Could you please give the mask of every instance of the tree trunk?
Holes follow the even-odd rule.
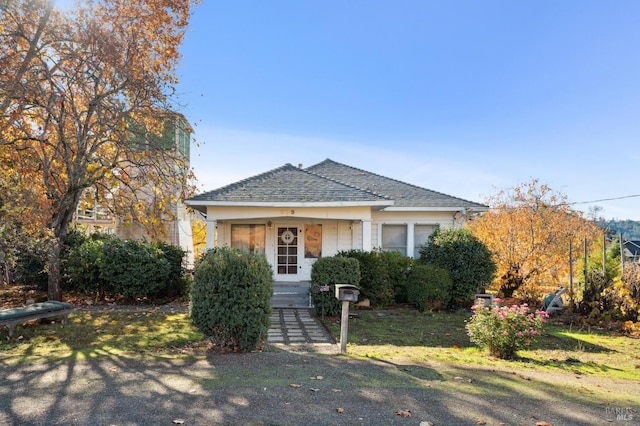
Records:
[[[60,209],[56,216],[52,226],[54,237],[49,249],[48,256],[48,264],[49,268],[48,275],[48,300],[62,301],[61,276],[61,256],[62,248],[66,242],[68,227],[72,219],[74,213],[77,207],[80,191],[76,191],[76,193],[70,195],[70,200],[64,204],[68,207]]]
[[[55,238],[49,249],[48,258],[49,269],[48,274],[48,300],[62,301],[60,266],[61,265],[60,256],[62,243],[59,238]]]

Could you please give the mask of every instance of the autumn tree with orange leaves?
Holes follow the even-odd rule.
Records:
[[[109,204],[116,214],[125,214],[144,223],[150,209],[159,214],[168,212],[168,207],[179,198],[189,194],[190,171],[181,155],[161,138],[177,82],[176,67],[180,58],[178,49],[183,39],[194,0],[143,0],[137,1],[103,0],[77,3],[74,13],[64,13],[56,9],[52,0],[9,0],[0,11],[0,145],[4,153],[9,149],[12,163],[2,163],[6,175],[31,173],[32,183],[24,183],[40,190],[46,198],[47,226],[53,236],[48,255],[48,297],[53,300],[61,300],[60,273],[60,249],[66,238],[68,227],[83,196],[87,193]],[[34,210],[40,208],[36,203],[26,207]]]
[[[523,289],[537,294],[542,288],[559,286],[568,281],[569,270],[570,240],[576,248],[585,238],[590,242],[595,244],[600,234],[597,225],[585,219],[582,213],[571,209],[567,202],[566,196],[555,192],[549,187],[535,179],[517,187],[500,192],[488,200],[490,210],[467,223],[474,235],[487,245],[498,267],[494,284],[498,287],[502,296],[511,297],[515,291]],[[576,251],[572,254],[575,261],[580,254]]]

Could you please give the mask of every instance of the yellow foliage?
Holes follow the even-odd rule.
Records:
[[[531,290],[545,286],[557,286],[567,278],[569,270],[569,246],[570,240],[576,248],[586,238],[591,244],[596,242],[599,234],[598,226],[584,219],[581,213],[570,209],[564,196],[553,192],[548,186],[539,184],[536,179],[507,191],[502,191],[487,201],[492,209],[469,222],[469,227],[474,235],[486,244],[492,253],[497,266],[496,278],[494,285],[504,292],[527,287]],[[579,250],[573,250],[574,259],[579,257]]]

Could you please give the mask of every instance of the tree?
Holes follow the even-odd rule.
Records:
[[[452,281],[451,298],[449,302],[449,308],[463,305],[472,299],[474,294],[481,288],[489,284],[493,277],[496,267],[489,249],[467,229],[460,228],[435,231],[431,236],[429,243],[419,249],[421,263],[429,264],[438,267],[447,271]]]
[[[584,219],[581,212],[573,211],[567,203],[566,196],[555,192],[548,186],[540,183],[535,179],[510,190],[501,191],[487,202],[491,209],[470,221],[469,228],[492,252],[497,265],[497,277],[500,293],[506,297],[512,296],[513,292],[524,287],[537,288],[541,286],[558,286],[561,280],[567,277],[569,270],[569,245],[572,241],[575,247],[579,247],[585,237],[594,244],[597,240],[598,232],[598,225]],[[574,261],[580,256],[580,250],[573,250]]]
[[[51,213],[47,226],[54,237],[48,256],[49,276],[48,297],[60,301],[60,249],[66,237],[68,226],[82,197],[88,193],[113,209],[116,214],[125,214],[151,227],[158,223],[146,219],[168,213],[170,204],[188,195],[190,172],[182,156],[161,137],[165,125],[173,116],[166,114],[176,81],[175,68],[180,58],[178,48],[186,30],[193,0],[144,0],[133,2],[106,0],[79,3],[74,15],[66,15],[53,8],[53,2],[41,0],[14,0],[0,11],[0,63],[4,72],[0,73],[0,144],[9,149],[25,163],[33,166],[38,177],[35,182],[45,191]]]

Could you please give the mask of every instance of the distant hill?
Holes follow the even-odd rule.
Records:
[[[616,236],[622,233],[623,239],[628,240],[640,240],[640,222],[631,220],[610,220],[606,221],[599,221],[598,225],[608,230],[612,236]]]

